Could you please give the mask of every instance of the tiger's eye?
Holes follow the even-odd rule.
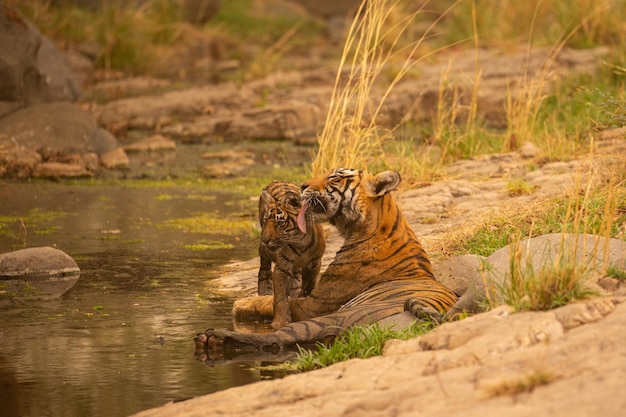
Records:
[[[292,207],[296,208],[299,208],[300,206],[300,199],[297,198],[297,197],[293,197],[289,199],[289,203]]]

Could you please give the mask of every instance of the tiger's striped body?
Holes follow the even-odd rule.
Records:
[[[367,290],[383,282],[409,280],[420,284],[425,289],[423,303],[439,311],[445,311],[454,304],[457,295],[434,279],[431,265],[426,253],[400,211],[391,192],[401,183],[398,172],[388,171],[375,175],[367,172],[347,169],[336,169],[325,175],[306,181],[302,186],[302,196],[304,211],[299,215],[312,222],[328,221],[336,227],[345,240],[334,260],[320,278],[316,288],[308,298],[292,300],[291,308],[294,321],[303,320],[337,311],[347,302]]]
[[[235,332],[208,332],[196,340],[217,337],[224,341],[225,345],[286,346],[302,342],[310,342],[336,336],[353,325],[369,324],[408,310],[419,317],[425,315],[437,318],[456,303],[457,295],[435,279],[430,262],[421,244],[401,213],[391,193],[401,183],[398,172],[388,171],[376,175],[366,172],[347,169],[336,169],[325,175],[308,180],[302,184],[302,208],[298,215],[300,229],[308,232],[309,224],[327,221],[336,226],[345,241],[335,258],[321,276],[309,297],[293,299],[289,301],[293,322],[276,332],[263,334],[243,334]],[[272,316],[272,297],[252,297],[235,301],[233,312],[236,316],[251,313]]]
[[[273,328],[279,328],[291,322],[291,315],[289,311],[288,297],[307,296],[315,286],[325,248],[323,229],[321,225],[310,224],[310,232],[305,234],[300,231],[296,223],[297,215],[301,207],[300,188],[294,182],[274,181],[263,189],[259,199],[259,219],[262,231],[259,244],[260,266],[258,276],[258,295],[267,295],[274,294],[273,303],[274,314],[272,324]],[[301,276],[301,291],[297,287],[298,276]],[[275,264],[272,272],[272,263]]]

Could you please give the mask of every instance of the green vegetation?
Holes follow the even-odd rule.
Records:
[[[183,247],[190,250],[195,251],[201,251],[221,249],[230,249],[234,248],[234,245],[218,241],[208,240],[201,240],[194,244],[184,245]]]
[[[389,340],[394,339],[407,340],[424,334],[435,327],[434,322],[426,321],[422,322],[414,321],[406,330],[398,331],[389,326],[382,326],[378,323],[367,326],[356,326],[346,331],[342,336],[329,346],[319,343],[316,352],[299,347],[299,355],[295,365],[301,372],[328,366],[332,364],[354,358],[365,358],[381,355],[385,344]]]
[[[207,53],[222,58],[238,59],[250,64],[263,62],[267,65],[279,65],[282,54],[292,49],[315,42],[321,36],[323,27],[312,19],[279,17],[261,13],[260,8],[253,0],[231,0],[224,2],[218,14],[209,22],[201,26],[192,25],[186,21],[179,1],[171,0],[149,0],[142,2],[141,7],[128,6],[123,0],[105,1],[101,10],[93,11],[68,4],[39,0],[28,1],[8,0],[7,4],[17,8],[28,18],[32,20],[42,32],[53,38],[72,44],[95,42],[100,48],[97,59],[98,67],[109,70],[121,70],[133,73],[155,74],[159,72],[159,62],[166,63],[177,49],[192,43],[200,42]],[[251,55],[244,44],[252,42],[262,50],[257,56]]]
[[[623,228],[626,223],[626,189],[622,183],[607,188],[590,191],[589,195],[564,197],[533,203],[520,209],[516,203],[514,207],[504,208],[496,213],[489,214],[481,221],[466,230],[461,230],[449,236],[446,249],[449,254],[458,254],[471,253],[487,257],[496,250],[513,243],[512,239],[524,239],[550,233],[589,233],[626,240],[626,232]]]
[[[510,196],[531,195],[537,187],[533,185],[522,179],[515,179],[508,182],[506,187],[508,195]]]
[[[586,265],[576,261],[576,248],[568,248],[563,245],[559,248],[559,252],[554,263],[535,270],[530,259],[522,259],[522,242],[518,241],[512,245],[510,267],[500,291],[504,303],[511,306],[519,311],[524,310],[537,311],[548,310],[565,305],[572,301],[586,298],[597,294],[585,286],[589,273]]]
[[[75,216],[77,213],[72,213],[53,211],[43,211],[37,208],[29,209],[23,216],[14,215],[10,216],[0,215],[0,236],[4,236],[16,241],[18,247],[25,247],[28,240],[28,233],[39,235],[51,234],[61,229],[61,227],[49,224],[56,220],[70,216]]]
[[[237,220],[227,219],[212,213],[203,213],[196,216],[185,218],[169,219],[156,226],[159,227],[179,230],[189,233],[191,233],[234,235],[242,233],[247,233],[252,234],[253,226],[253,222],[247,219],[241,220]]]
[[[618,279],[618,280],[622,281],[626,281],[626,271],[618,268],[614,266],[610,266],[607,270],[607,276]]]

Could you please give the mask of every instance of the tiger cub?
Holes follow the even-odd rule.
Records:
[[[262,190],[259,200],[259,217],[261,232],[259,248],[260,262],[258,277],[258,295],[273,295],[274,316],[271,327],[277,329],[291,322],[291,314],[288,301],[289,295],[304,297],[310,294],[316,284],[325,248],[324,232],[320,223],[307,222],[307,232],[303,234],[297,223],[297,217],[301,207],[300,187],[292,182],[274,181]],[[298,280],[298,275],[301,275],[302,284],[300,294],[293,293],[294,281]],[[272,263],[274,263],[274,268],[272,273]]]

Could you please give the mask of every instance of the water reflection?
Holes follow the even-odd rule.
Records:
[[[5,184],[0,192],[0,222],[12,218],[34,208],[47,212],[66,213],[27,228],[27,246],[55,246],[73,256],[81,269],[81,276],[77,283],[60,298],[49,300],[14,300],[0,308],[0,406],[3,416],[48,415],[79,416],[124,416],[143,409],[252,382],[266,377],[250,362],[223,362],[216,366],[208,366],[194,358],[193,335],[209,325],[230,329],[230,307],[234,298],[215,291],[214,280],[219,266],[230,259],[247,259],[255,256],[256,239],[246,234],[219,237],[233,243],[234,248],[199,251],[186,250],[184,246],[202,237],[184,231],[156,227],[167,219],[189,217],[201,212],[230,209],[224,205],[231,196],[207,199],[186,198],[190,190],[173,188],[166,191],[172,198],[159,198],[163,190],[110,187],[81,187],[58,184]],[[0,236],[0,252],[8,252],[19,241],[16,234],[5,233]],[[113,240],[101,231],[119,230]],[[240,197],[243,205],[251,203],[246,197]],[[252,204],[250,222],[254,221]]]

